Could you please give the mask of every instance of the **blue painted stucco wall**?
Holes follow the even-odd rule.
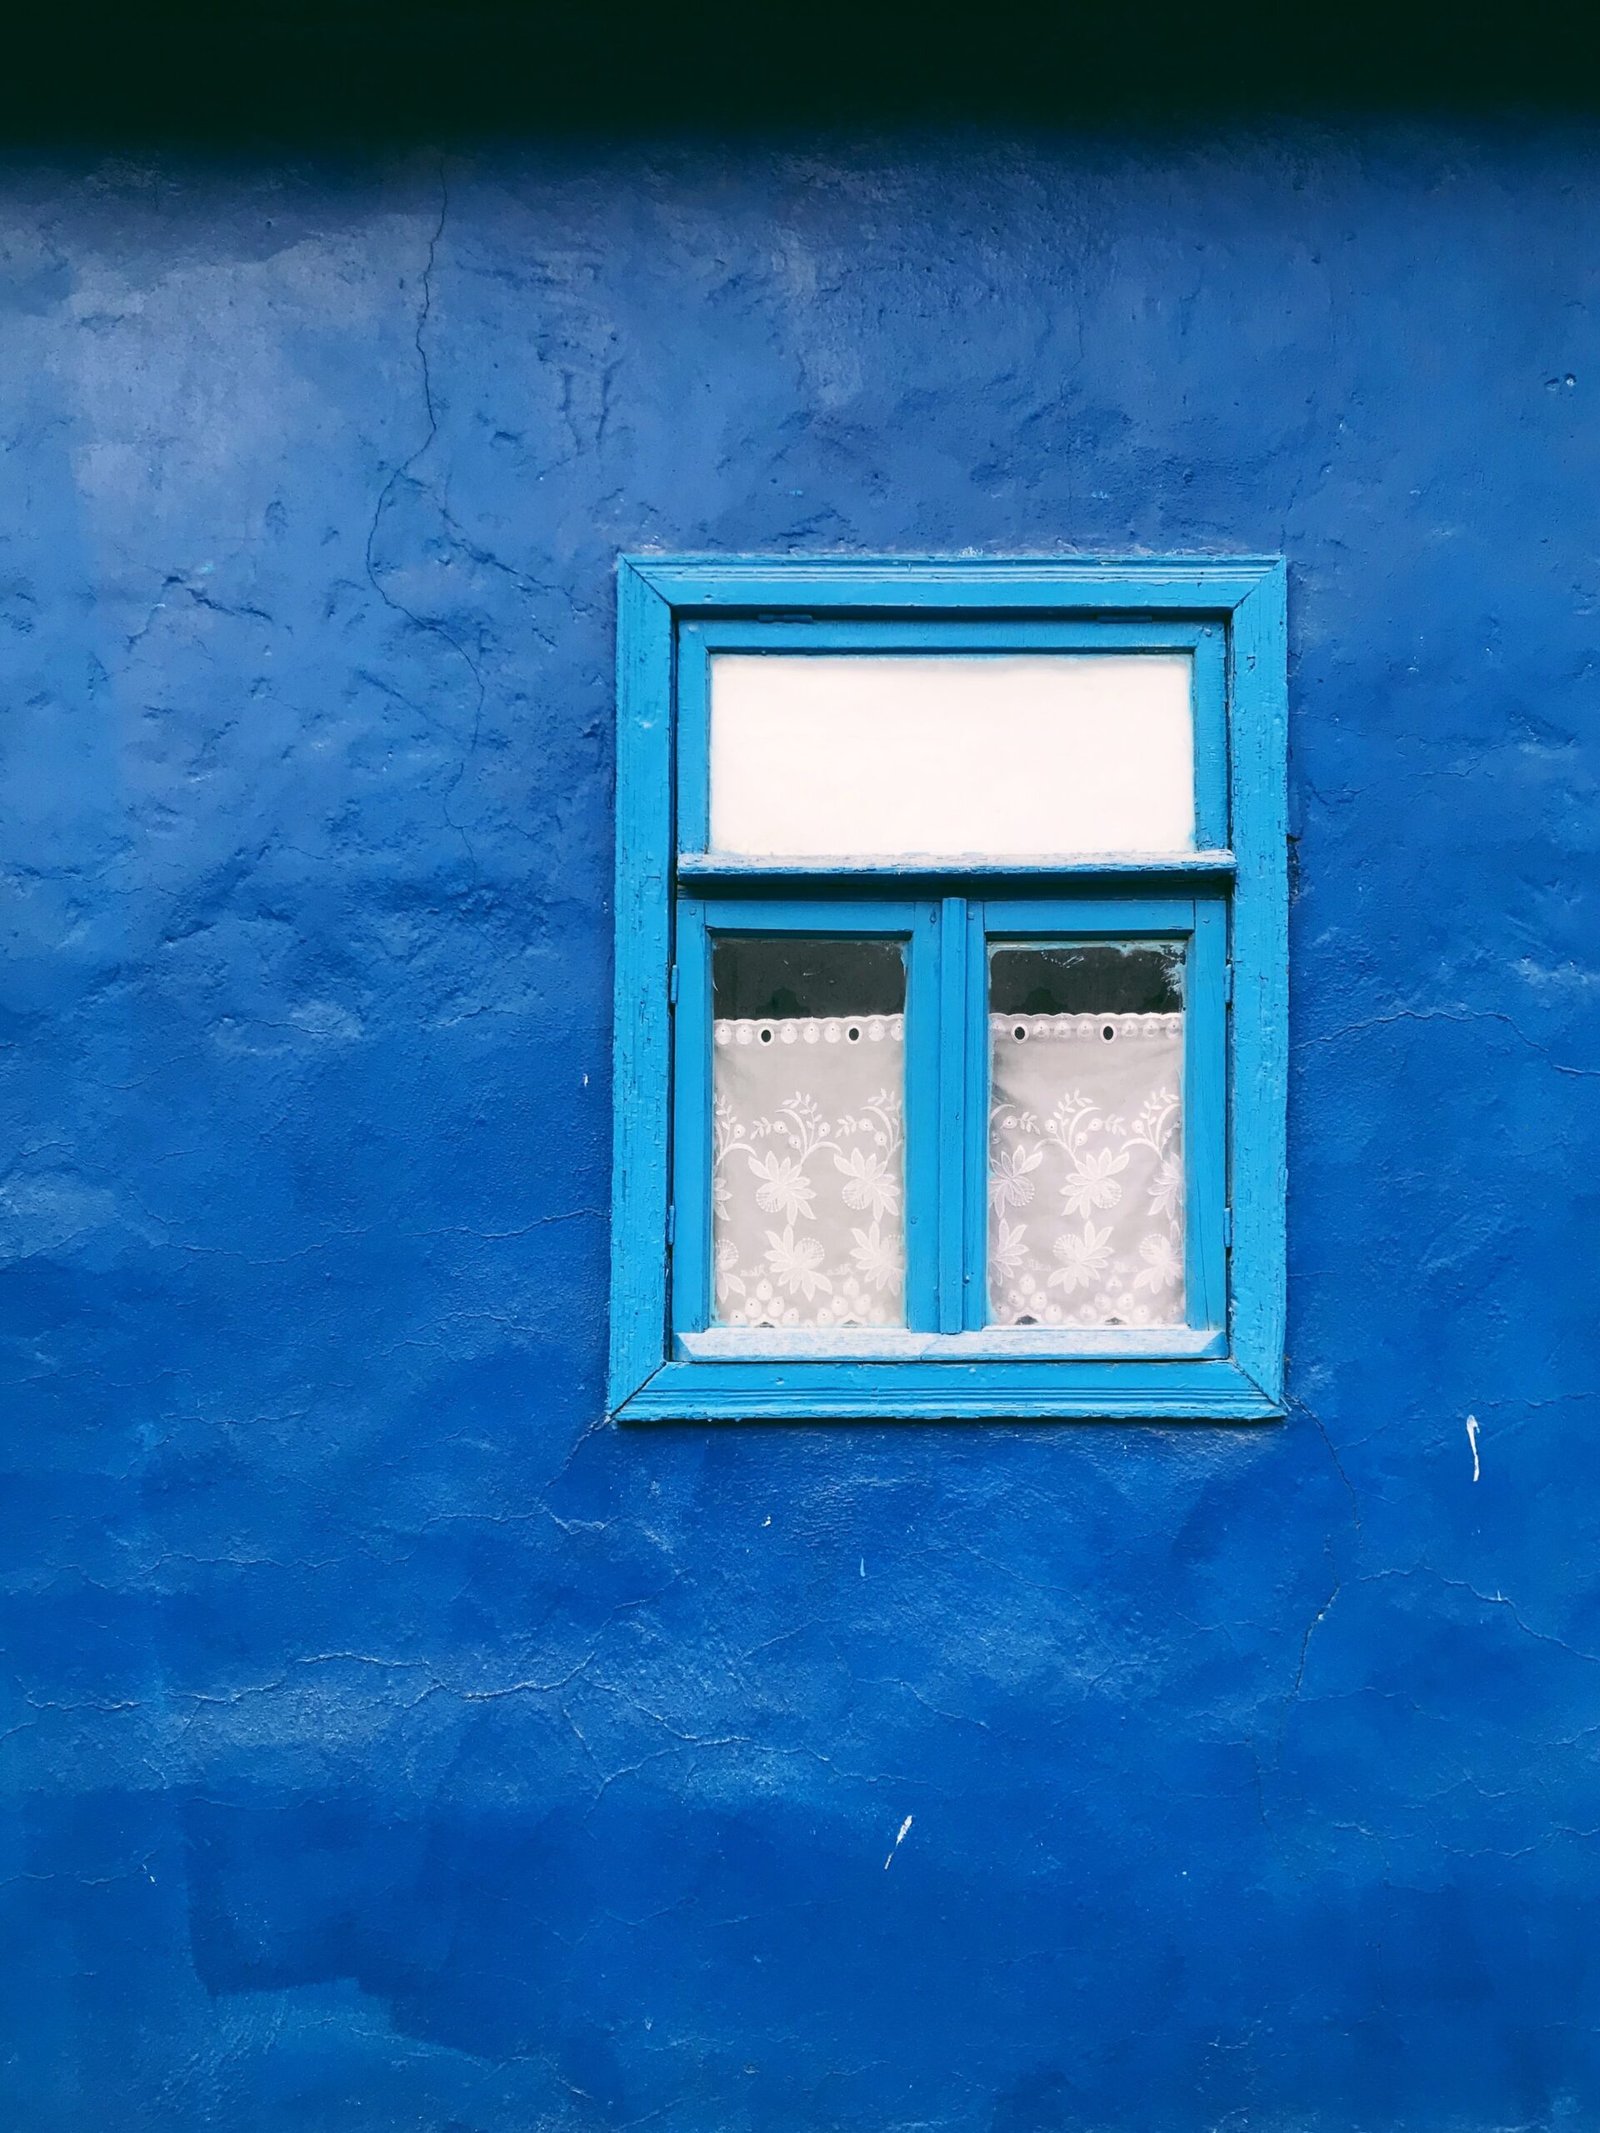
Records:
[[[5,969],[0,1710],[0,2117],[19,2133],[528,2133],[528,2129],[990,2129],[995,2133],[1591,2128],[1600,2118],[1600,1470],[1596,1286],[1600,136],[1393,127],[1195,140],[481,150],[378,160],[15,159],[0,172],[0,730]],[[1292,566],[1294,861],[1290,1420],[1274,1428],[611,1429],[601,1417],[608,1201],[613,556],[646,549],[1284,551]]]

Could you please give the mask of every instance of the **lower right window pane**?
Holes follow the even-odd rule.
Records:
[[[1184,943],[1178,940],[991,944],[989,953],[990,1136],[989,1157],[988,1322],[1002,1326],[1166,1327],[1186,1324],[1183,1129]]]

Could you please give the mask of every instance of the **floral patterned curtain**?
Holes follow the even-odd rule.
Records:
[[[1181,1127],[1182,1013],[991,1017],[989,1319],[1001,1325],[1179,1326],[1185,1321]]]
[[[1181,1095],[1183,1016],[1175,1013],[991,1017],[989,1317],[996,1325],[1159,1326],[1184,1323]],[[896,1015],[714,1022],[713,1234],[716,1320],[751,1327],[903,1326],[904,1322],[904,1020]]]
[[[723,1323],[756,1326],[900,1326],[904,1324],[904,1019],[898,1015],[714,1022],[713,1232],[716,1318]]]

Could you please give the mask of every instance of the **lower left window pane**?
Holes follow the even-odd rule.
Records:
[[[713,1310],[716,1323],[751,1327],[893,1327],[905,1325],[905,950],[894,940],[742,934],[713,940]]]

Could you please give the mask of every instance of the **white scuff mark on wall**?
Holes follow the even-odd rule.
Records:
[[[866,1575],[864,1557],[859,1559],[859,1575],[861,1579],[865,1579]]]
[[[1473,1482],[1477,1483],[1480,1479],[1479,1438],[1479,1423],[1474,1415],[1468,1414],[1465,1425],[1473,1460]]]
[[[899,1848],[912,1827],[914,1817],[909,1813],[900,1826],[890,1851],[884,1862],[884,1870],[888,1871]]]

